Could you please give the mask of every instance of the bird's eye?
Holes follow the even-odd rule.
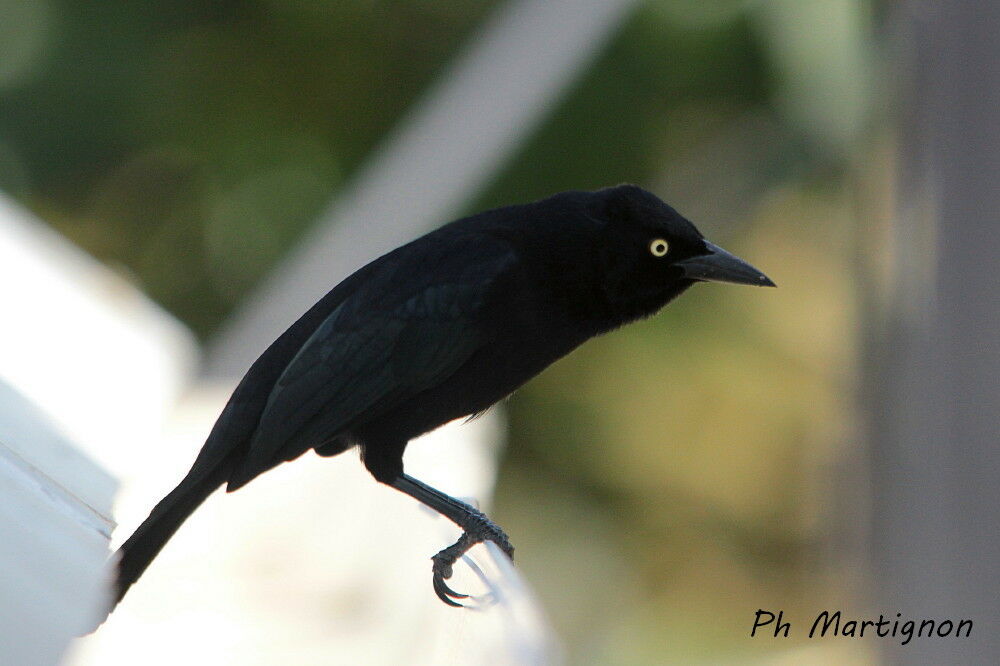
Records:
[[[651,241],[649,245],[649,250],[652,255],[657,258],[665,256],[669,250],[669,243],[664,239],[658,238]]]

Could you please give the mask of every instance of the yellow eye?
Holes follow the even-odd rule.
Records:
[[[649,245],[649,250],[652,255],[657,258],[665,256],[669,250],[669,245],[667,241],[661,238],[658,238],[651,241]]]

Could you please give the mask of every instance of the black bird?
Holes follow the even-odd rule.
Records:
[[[403,473],[403,452],[410,440],[456,418],[479,414],[588,339],[654,313],[699,280],[775,286],[763,273],[706,240],[694,225],[654,195],[634,185],[622,185],[592,192],[571,190],[537,202],[491,210],[450,223],[369,263],[332,289],[263,352],[238,385],[188,474],[155,508],[118,552],[117,603],[183,522],[220,485],[233,492],[266,471],[313,448],[320,456],[332,456],[358,445],[364,465],[377,480],[411,496],[455,522],[464,532],[459,541],[433,557],[433,586],[441,600],[456,607],[464,596],[446,586],[456,560],[476,543],[490,539],[509,555],[514,551],[503,531],[481,512]]]

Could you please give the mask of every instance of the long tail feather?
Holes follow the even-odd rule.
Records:
[[[134,582],[139,578],[166,543],[183,523],[213,491],[225,482],[228,471],[226,465],[219,465],[208,474],[192,471],[180,484],[155,506],[150,515],[121,547],[118,552],[118,567],[115,585],[115,606],[121,600]]]

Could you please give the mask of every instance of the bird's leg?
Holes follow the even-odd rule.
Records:
[[[485,541],[492,541],[511,558],[514,553],[506,533],[483,513],[471,506],[439,491],[406,474],[402,474],[388,485],[409,495],[448,518],[462,528],[463,534],[455,544],[442,550],[433,557],[433,582],[435,591],[441,600],[452,606],[463,606],[454,600],[469,597],[451,589],[444,581],[452,576],[454,563],[476,544]]]

